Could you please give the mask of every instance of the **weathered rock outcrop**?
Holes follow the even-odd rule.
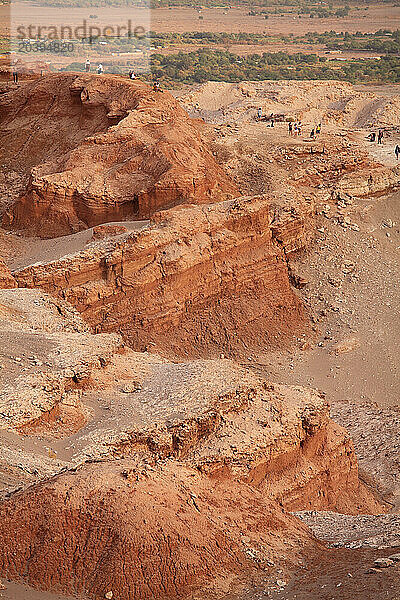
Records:
[[[72,303],[97,331],[119,331],[134,349],[142,350],[150,346],[177,356],[219,355],[221,351],[231,354],[246,352],[248,348],[264,348],[282,343],[308,325],[302,305],[290,286],[286,261],[280,246],[272,239],[268,202],[262,197],[241,199],[202,207],[179,207],[157,214],[152,225],[109,241],[97,243],[78,253],[51,263],[33,265],[14,273],[20,287],[39,287]]]
[[[0,258],[0,289],[11,288],[17,287],[17,284],[10,271],[3,261]]]
[[[5,227],[25,229],[42,237],[54,237],[106,222],[148,216],[158,209],[186,202],[203,203],[223,200],[238,195],[236,187],[216,163],[201,134],[199,123],[191,120],[168,91],[156,92],[140,81],[130,81],[118,76],[55,74],[27,84],[21,88],[3,95],[0,101],[0,129],[3,142],[2,159],[16,168],[32,168],[28,188],[4,218]]]
[[[86,593],[97,598],[112,590],[116,598],[134,600],[189,598],[195,589],[199,598],[216,594],[245,579],[247,585],[270,568],[272,561],[280,567],[291,566],[320,545],[301,522],[285,510],[317,509],[372,513],[383,510],[359,480],[353,446],[346,432],[330,420],[328,404],[322,394],[309,389],[273,385],[227,360],[207,360],[173,363],[154,355],[137,353],[123,347],[116,335],[89,335],[74,310],[35,290],[2,290],[0,303],[8,313],[0,322],[0,337],[16,336],[19,354],[14,366],[6,386],[2,381],[0,437],[0,576],[22,579],[37,588]],[[4,428],[35,437],[35,455],[24,438],[18,438],[18,447],[3,442]],[[49,439],[53,450],[45,454]],[[60,385],[50,385],[50,376]]]
[[[358,169],[354,169],[353,173],[345,173],[338,182],[336,188],[337,192],[344,193],[361,197],[367,197],[375,195],[386,194],[391,190],[399,186],[400,178],[400,167],[389,169],[376,163],[368,164],[358,165]]]
[[[0,572],[10,577],[17,577],[24,572],[24,580],[43,589],[56,589],[66,592],[87,592],[90,597],[103,598],[107,592],[113,591],[113,596],[122,600],[161,600],[192,597],[194,589],[198,598],[216,597],[245,578],[248,586],[253,577],[268,570],[271,559],[279,560],[286,553],[288,565],[299,561],[299,544],[309,552],[319,546],[305,526],[250,486],[227,480],[220,482],[204,477],[191,467],[175,461],[153,467],[136,459],[103,464],[93,464],[75,472],[67,473],[14,496],[0,505],[0,548]]]

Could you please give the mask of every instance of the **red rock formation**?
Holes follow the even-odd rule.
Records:
[[[30,83],[3,96],[0,100],[0,129],[3,141],[2,158],[17,168],[32,167],[28,189],[2,221],[6,227],[26,229],[43,237],[54,237],[106,222],[148,216],[158,209],[186,202],[200,203],[224,200],[237,195],[237,189],[216,163],[200,132],[199,124],[192,120],[168,92],[153,92],[146,84],[116,76],[57,74]]]
[[[107,225],[100,225],[93,228],[93,232],[92,236],[91,241],[101,240],[128,232],[128,230],[125,226],[121,225],[105,224]]]
[[[203,588],[202,598],[217,597],[224,580],[227,587],[240,577],[247,577],[247,583],[263,568],[268,569],[268,559],[281,557],[285,552],[289,563],[295,562],[301,545],[309,550],[318,546],[305,526],[248,485],[230,481],[216,482],[201,476],[196,470],[179,463],[167,463],[152,469],[136,460],[122,460],[106,465],[92,464],[74,473],[67,473],[12,497],[0,505],[0,571],[10,577],[19,577],[23,572],[25,581],[45,589],[57,589],[66,593],[85,591],[90,597],[103,598],[109,590],[122,600],[161,600],[191,597],[193,589]]]
[[[351,509],[352,513],[380,512],[382,508],[359,481],[353,447],[346,433],[330,421],[327,403],[321,395],[306,389],[267,385],[227,361],[201,361],[197,363],[172,364],[146,356],[142,358],[142,388],[132,399],[132,420],[124,410],[124,431],[119,433],[120,442],[107,435],[109,453],[115,460],[86,464],[12,495],[0,505],[0,572],[11,578],[21,576],[32,585],[66,592],[85,591],[96,597],[112,590],[117,598],[134,600],[190,598],[194,589],[201,587],[197,597],[217,597],[219,579],[235,584],[238,578],[246,578],[246,586],[259,573],[265,573],[271,560],[293,566],[300,556],[320,547],[302,524],[283,510],[282,505],[292,509],[317,508],[324,510]],[[139,424],[138,413],[142,405],[157,419],[154,429]],[[160,407],[160,377],[165,384],[161,391],[169,401]],[[85,449],[84,456],[96,458],[96,446],[91,450]],[[110,427],[117,421],[111,412]]]
[[[17,287],[17,284],[10,271],[3,261],[0,258],[0,287],[1,289],[8,288],[13,288]]]
[[[14,274],[20,287],[39,287],[70,302],[83,314],[85,319],[99,331],[117,331],[123,333],[133,348],[142,350],[148,346],[166,351],[171,355],[197,356],[214,355],[223,351],[232,354],[246,352],[248,348],[263,348],[282,342],[307,324],[302,305],[289,284],[287,265],[282,251],[272,238],[268,203],[262,196],[201,207],[179,207],[156,215],[154,224],[143,229],[52,263],[32,265]]]
[[[273,385],[229,360],[170,362],[158,356],[124,349],[118,336],[89,334],[73,310],[33,289],[2,290],[0,303],[5,310],[0,323],[0,337],[4,340],[16,339],[24,357],[32,352],[33,340],[37,347],[33,362],[17,362],[10,379],[0,392],[2,427],[36,437],[33,456],[30,445],[18,444],[18,452],[8,452],[0,445],[0,473],[16,473],[12,487],[5,491],[3,478],[0,482],[0,576],[20,579],[44,589],[102,597],[109,591],[122,600],[161,600],[194,597],[207,599],[236,589],[244,580],[247,588],[261,576],[265,579],[273,560],[276,569],[295,566],[301,557],[322,548],[302,523],[285,511],[296,509],[345,510],[354,514],[381,512],[382,508],[359,480],[354,449],[346,432],[330,420],[328,403],[322,394],[306,388]],[[45,455],[52,434],[58,437],[57,453]],[[106,398],[111,400],[104,415]]]

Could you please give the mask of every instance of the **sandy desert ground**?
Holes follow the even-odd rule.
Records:
[[[125,24],[129,18],[136,24],[150,24],[150,29],[157,32],[214,31],[260,33],[273,33],[291,32],[295,35],[301,35],[309,31],[320,32],[335,30],[354,33],[358,31],[365,33],[383,29],[394,30],[400,28],[400,6],[390,6],[390,12],[385,5],[371,5],[367,11],[354,11],[347,17],[341,19],[333,18],[319,19],[300,18],[289,15],[285,17],[272,16],[266,21],[263,16],[250,16],[248,8],[234,9],[202,9],[203,20],[199,20],[197,11],[189,8],[155,9],[150,12],[146,9],[140,9],[109,7],[96,7],[99,25],[118,25]],[[32,22],[39,22],[43,25],[80,24],[86,18],[90,23],[89,16],[94,12],[89,8],[63,8],[41,7],[31,2],[13,2],[11,13],[13,21],[24,26]],[[9,11],[8,6],[0,6],[0,26],[3,31],[8,27]]]

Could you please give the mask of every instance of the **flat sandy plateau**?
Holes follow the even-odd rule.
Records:
[[[350,16],[340,19],[334,18],[320,19],[300,18],[292,16],[272,16],[266,21],[262,15],[250,17],[248,8],[234,9],[203,9],[202,14],[204,19],[200,20],[197,10],[189,8],[159,9],[134,9],[126,7],[96,7],[96,24],[103,26],[123,25],[130,19],[136,25],[149,25],[151,30],[159,32],[211,31],[262,33],[274,34],[279,33],[301,35],[307,32],[323,32],[332,30],[341,31],[371,33],[381,29],[394,30],[400,28],[400,6],[384,6],[379,5],[370,7],[368,11],[351,11]],[[33,23],[56,26],[61,24],[74,26],[82,23],[85,18],[90,22],[90,15],[94,12],[92,7],[65,8],[40,6],[30,2],[12,2],[11,19],[20,25],[26,25]],[[9,27],[10,12],[8,6],[0,6],[0,33]]]

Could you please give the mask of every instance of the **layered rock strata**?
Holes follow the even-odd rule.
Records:
[[[11,273],[9,269],[6,265],[3,260],[0,259],[0,289],[4,289],[17,287],[17,284]]]
[[[346,432],[330,420],[328,403],[320,393],[304,388],[272,385],[228,360],[170,362],[154,355],[137,353],[120,345],[117,336],[88,334],[72,308],[64,318],[57,309],[42,328],[38,318],[53,299],[35,290],[14,289],[0,292],[0,303],[9,310],[8,324],[1,323],[2,334],[19,333],[19,356],[12,379],[14,410],[0,422],[0,480],[4,489],[0,507],[0,576],[19,578],[36,587],[99,597],[110,591],[123,600],[183,598],[215,596],[267,572],[273,563],[282,567],[297,564],[303,555],[320,547],[304,525],[286,510],[317,509],[372,513],[383,509],[359,480],[353,446]],[[32,414],[29,420],[22,409],[27,405],[22,385],[43,373],[58,373],[59,380],[68,381],[67,367],[85,375],[74,380],[85,419],[68,429],[54,416],[54,406],[68,405],[69,389],[59,392],[47,390],[32,403],[42,415]],[[11,433],[22,428],[26,437],[18,439],[18,453]],[[25,322],[20,312],[22,302],[29,317]],[[25,361],[43,361],[27,368]],[[31,346],[34,337],[40,344],[36,350]],[[2,416],[7,412],[7,405],[1,407]],[[29,442],[35,440],[35,455]],[[14,481],[4,483],[5,474]],[[52,454],[44,452],[50,443]]]
[[[120,332],[134,349],[156,348],[172,355],[185,356],[219,355],[221,351],[232,354],[245,352],[250,348],[280,345],[308,326],[300,300],[289,285],[287,265],[283,251],[272,236],[268,201],[263,197],[241,199],[202,207],[182,207],[158,213],[150,226],[112,240],[97,243],[80,252],[49,263],[38,263],[13,273],[20,287],[38,287],[71,303],[97,331]]]

